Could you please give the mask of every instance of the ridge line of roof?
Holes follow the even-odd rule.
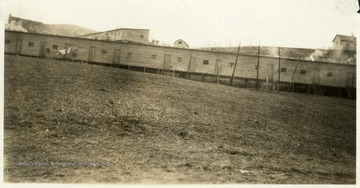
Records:
[[[144,29],[130,28],[120,28],[116,29],[108,30],[104,31],[96,32],[84,35],[78,35],[81,36],[86,36],[96,34],[108,32],[120,30],[144,30],[149,31],[149,29]]]

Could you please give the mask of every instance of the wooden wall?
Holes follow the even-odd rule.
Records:
[[[110,64],[117,64],[134,66],[173,70],[180,71],[213,74],[223,76],[231,76],[233,71],[236,58],[236,54],[219,52],[168,47],[140,44],[134,44],[95,40],[71,37],[25,33],[10,31],[5,31],[5,40],[8,40],[9,44],[5,44],[5,53],[10,53],[35,56],[39,56],[43,45],[45,57],[53,58],[58,57],[55,51],[71,46],[76,55],[70,53],[67,57],[73,60],[94,62]],[[280,59],[280,68],[284,69],[280,73],[280,81],[307,84],[315,83],[321,85],[339,87],[346,87],[350,82],[354,82],[354,77],[356,74],[356,66],[345,64],[320,62],[316,62],[292,59]],[[249,55],[240,54],[235,72],[236,77],[256,79],[257,75],[256,65],[258,61],[258,57]],[[279,63],[279,59],[275,57],[268,57],[260,56],[259,71],[258,79],[265,80],[278,80]],[[58,46],[58,49],[53,49],[54,44]],[[115,56],[119,56],[117,61]],[[32,46],[28,45],[32,42]]]

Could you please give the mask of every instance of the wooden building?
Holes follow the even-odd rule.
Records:
[[[92,39],[100,40],[117,41],[128,41],[140,43],[149,44],[149,30],[147,29],[141,29],[125,28],[121,28],[119,29],[112,30],[106,31],[93,33],[85,35],[79,36],[77,37]]]
[[[180,39],[176,40],[174,43],[174,47],[183,48],[189,48],[189,46],[184,40]]]
[[[82,61],[129,68],[133,67],[164,74],[168,73],[182,77],[185,76],[191,79],[199,79],[205,81],[218,82],[228,84],[231,76],[234,70],[234,66],[237,54],[233,53],[217,52],[202,50],[159,46],[148,44],[121,42],[81,38],[39,34],[10,31],[5,31],[5,53],[51,58],[63,58],[56,54],[57,50],[71,47],[72,51],[64,56],[73,61]],[[287,87],[297,85],[313,91],[315,94],[317,87],[327,87],[343,89],[349,92],[356,90],[356,65],[347,64],[320,62],[297,59],[284,58],[250,55],[240,54],[238,58],[238,62],[236,67],[234,85],[245,85],[257,83],[262,87],[268,87],[272,88],[283,85]]]
[[[355,51],[356,49],[356,37],[352,36],[341,35],[337,34],[334,38],[332,42],[333,42],[333,49],[336,50],[348,50]]]

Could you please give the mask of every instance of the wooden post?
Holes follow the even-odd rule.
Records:
[[[279,53],[279,57],[278,68],[278,79],[277,90],[280,91],[280,81],[281,67],[280,60],[281,62],[280,51],[280,46],[278,52]]]
[[[187,76],[188,79],[190,79],[190,74],[191,62],[193,51],[191,51],[190,57],[188,65]]]
[[[269,83],[268,72],[268,68],[267,66],[266,77],[266,89],[269,90]]]
[[[291,78],[290,84],[288,88],[288,92],[287,90],[288,93],[293,84],[293,80],[298,66],[300,60],[300,56],[298,59],[298,61],[295,68],[294,72],[292,76],[292,80]]]
[[[114,53],[112,60],[112,64],[111,66],[112,68],[115,62],[115,50]]]
[[[205,80],[205,74],[203,72],[202,77],[202,82],[206,81]]]
[[[258,89],[259,85],[259,78],[258,80],[259,74],[259,69],[260,55],[260,44],[259,42],[258,51],[258,55],[257,68],[256,66],[257,71],[256,84],[256,89]]]
[[[240,50],[241,42],[239,42],[239,46],[238,49],[235,63],[233,71],[232,76],[230,80],[230,85],[233,86],[233,81],[234,77],[237,64],[238,60],[238,58]]]
[[[216,83],[219,84],[220,75],[218,74],[221,72],[222,64],[222,60],[220,59],[216,59],[215,65],[215,69],[216,73],[215,71],[216,75]]]

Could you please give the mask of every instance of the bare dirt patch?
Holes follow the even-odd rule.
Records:
[[[311,183],[355,183],[356,129],[356,100],[351,100],[291,93],[270,93],[182,79],[81,63],[56,61],[25,57],[5,56],[5,105],[4,124],[5,166],[4,173],[6,182],[105,183]]]

